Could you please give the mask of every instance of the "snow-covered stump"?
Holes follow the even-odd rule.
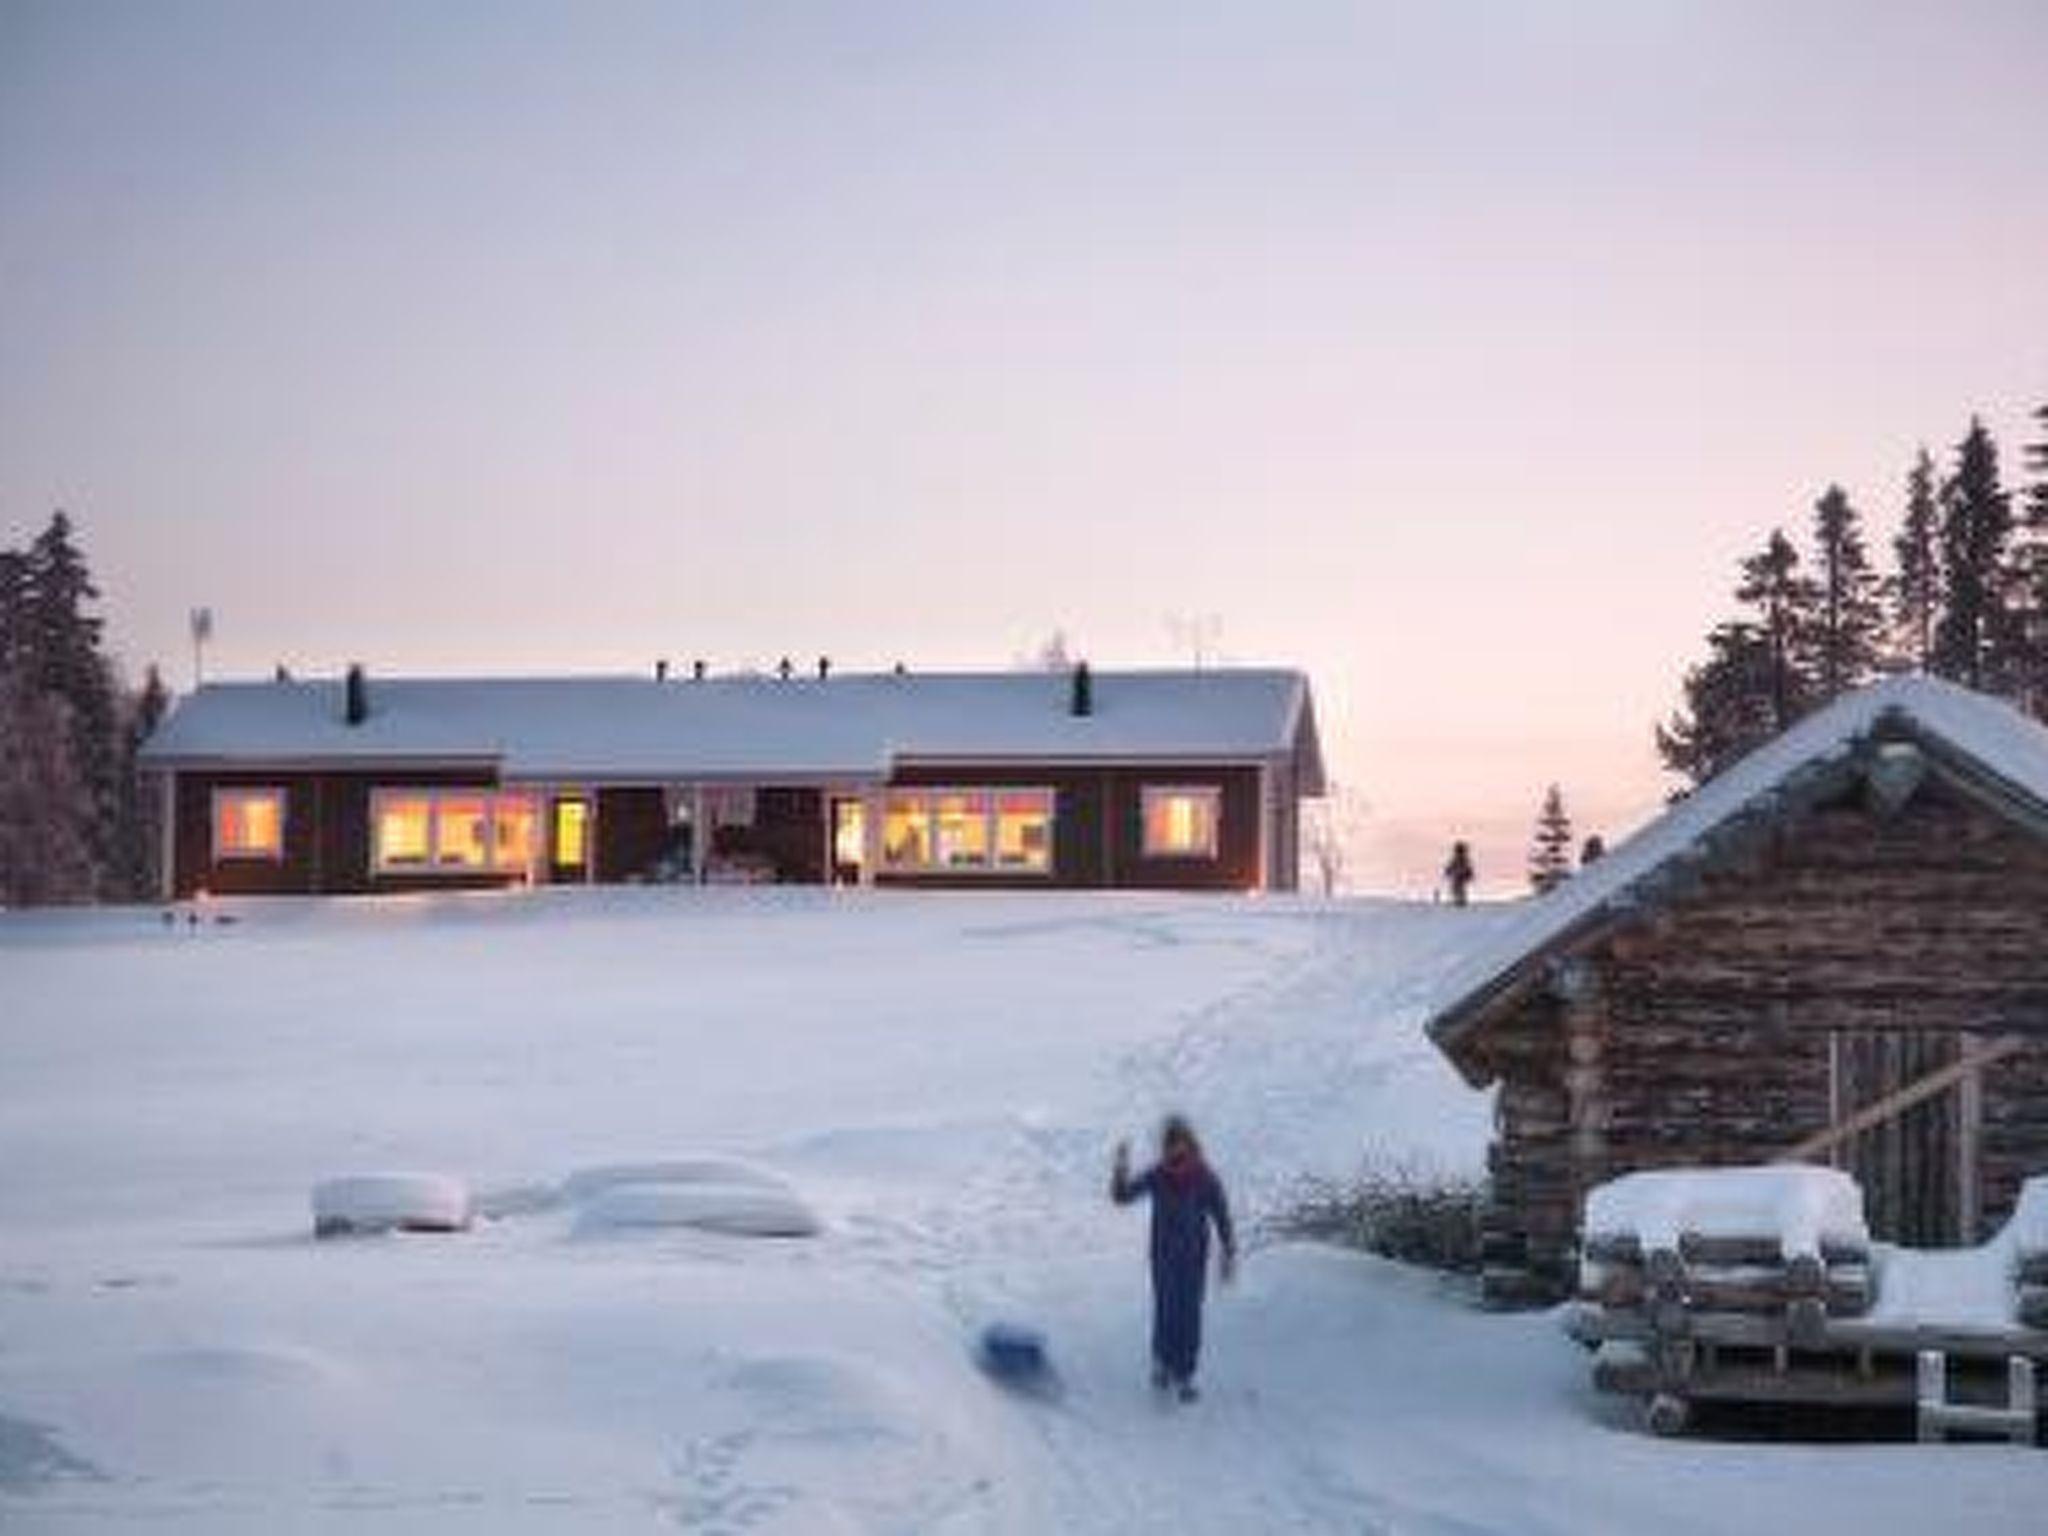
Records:
[[[315,1236],[323,1238],[397,1231],[446,1233],[466,1230],[471,1224],[473,1206],[465,1181],[445,1174],[409,1173],[382,1173],[331,1178],[315,1185],[310,1195]]]

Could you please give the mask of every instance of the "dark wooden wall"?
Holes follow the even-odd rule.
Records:
[[[500,874],[371,876],[369,808],[371,790],[381,787],[494,786],[495,775],[479,770],[421,769],[379,774],[348,772],[180,772],[176,780],[173,895],[186,899],[202,888],[219,895],[300,894],[355,894],[413,889],[487,888],[507,883]],[[282,787],[286,793],[284,856],[281,861],[229,860],[216,864],[212,858],[212,792],[215,787]]]
[[[622,882],[647,875],[661,855],[668,833],[669,823],[664,790],[651,786],[621,786],[600,788],[596,797],[595,856],[594,876],[598,882]]]
[[[2005,1217],[2025,1176],[2048,1171],[2048,844],[1931,777],[1901,811],[1887,817],[1853,791],[1772,837],[1740,862],[1710,870],[1695,891],[1590,950],[1579,985],[1533,997],[1486,1029],[1475,1053],[1500,1075],[1489,1248],[1494,1262],[1528,1270],[1540,1291],[1565,1284],[1581,1198],[1589,1186],[1622,1171],[1678,1164],[1721,1165],[1767,1161],[1845,1113],[1951,1059],[1959,1049],[2019,1029],[2041,1039],[1986,1074],[1978,1169],[1979,1228],[1962,1232],[1955,1091],[1848,1145],[1843,1162],[1864,1181],[1876,1235],[1923,1245],[1978,1239]]]

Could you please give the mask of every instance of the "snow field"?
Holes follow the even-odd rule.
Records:
[[[1302,1244],[1251,1252],[1238,1287],[1212,1295],[1201,1405],[1161,1410],[1144,1384],[1143,1217],[1102,1199],[1109,1147],[1177,1107],[1194,1116],[1248,1226],[1303,1173],[1343,1174],[1365,1151],[1461,1173],[1480,1166],[1490,1110],[1419,1037],[1422,1006],[1464,950],[1512,914],[1367,904],[1092,896],[644,890],[377,902],[248,904],[232,929],[165,930],[146,912],[0,919],[0,1529],[319,1531],[1421,1532],[2026,1531],[2048,1486],[2040,1456],[2010,1448],[1738,1446],[1652,1441],[1589,1391],[1585,1356],[1546,1317],[1481,1315],[1430,1275]],[[319,1244],[306,1231],[306,1191],[321,1179],[372,1168],[441,1168],[475,1192],[471,1230]],[[580,1214],[610,1199],[669,1200],[688,1190],[792,1195],[819,1220],[815,1237],[781,1243],[669,1224],[578,1234]],[[1046,1403],[996,1389],[972,1358],[984,1325],[1009,1318],[1043,1330],[1065,1393]]]

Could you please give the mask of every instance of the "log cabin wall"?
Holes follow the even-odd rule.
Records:
[[[1873,1230],[1880,1238],[1928,1246],[1981,1239],[2005,1219],[2024,1176],[2048,1170],[2048,842],[1932,775],[1903,807],[1889,815],[1870,807],[1860,787],[1769,833],[1744,856],[1703,870],[1694,888],[1586,951],[1570,988],[1550,987],[1487,1027],[1478,1051],[1500,1078],[1488,1243],[1497,1300],[1563,1294],[1583,1192],[1606,1177],[1645,1167],[1760,1163],[1983,1042],[2012,1031],[2041,1037],[1983,1077],[1972,1192],[1965,1190],[1963,1095],[1952,1089],[1851,1140],[1839,1159],[1864,1184]]]

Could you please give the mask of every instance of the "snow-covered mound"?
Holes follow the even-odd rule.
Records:
[[[646,1162],[606,1164],[577,1170],[561,1183],[561,1198],[577,1205],[623,1185],[709,1184],[786,1191],[789,1183],[773,1171],[739,1159],[714,1156],[699,1156]]]
[[[472,1208],[468,1187],[461,1179],[445,1174],[415,1173],[381,1173],[328,1178],[313,1187],[311,1201],[315,1234],[325,1236],[393,1231],[448,1232],[464,1230],[470,1225]]]
[[[1799,1165],[1765,1167],[1656,1170],[1630,1173],[1597,1186],[1586,1198],[1585,1229],[1588,1240],[1634,1237],[1645,1252],[1677,1249],[1683,1236],[1775,1238],[1785,1259],[1820,1256],[1822,1247],[1865,1248],[1869,1241],[1860,1186],[1840,1170]]]
[[[585,1201],[578,1210],[574,1229],[580,1236],[627,1229],[685,1227],[735,1236],[766,1238],[797,1238],[815,1236],[822,1228],[817,1215],[794,1190],[754,1184],[708,1183],[625,1183],[609,1185]]]

